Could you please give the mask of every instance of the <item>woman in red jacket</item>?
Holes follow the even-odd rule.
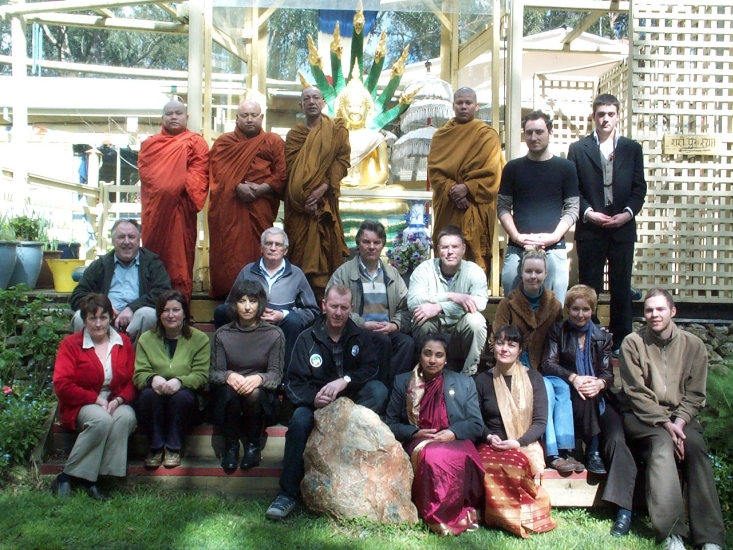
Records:
[[[92,498],[100,500],[106,499],[97,487],[98,475],[126,476],[127,445],[129,436],[136,426],[135,414],[129,403],[135,398],[135,389],[132,382],[134,367],[134,348],[126,335],[117,333],[111,325],[114,310],[108,298],[100,294],[89,294],[82,300],[80,310],[85,330],[64,338],[60,345],[56,360],[53,379],[55,392],[58,398],[61,421],[63,427],[80,432],[63,470],[53,483],[52,490],[60,496],[70,496],[73,484],[84,487]]]

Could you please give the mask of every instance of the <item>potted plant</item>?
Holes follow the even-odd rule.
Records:
[[[7,289],[16,262],[17,252],[17,244],[14,233],[10,226],[8,216],[4,214],[0,216],[0,290]]]
[[[35,287],[43,262],[43,250],[48,222],[34,212],[29,215],[25,214],[9,218],[9,225],[18,241],[17,256],[14,268],[9,281],[9,286],[13,286],[21,283],[26,284],[31,290]]]
[[[48,262],[52,260],[56,260],[62,258],[63,251],[58,249],[58,243],[54,238],[45,243],[43,251],[43,261],[41,269],[35,288],[40,289],[49,289],[54,287],[53,275]]]

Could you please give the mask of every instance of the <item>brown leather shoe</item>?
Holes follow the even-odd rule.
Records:
[[[568,474],[572,473],[576,471],[575,465],[571,463],[567,460],[563,458],[559,457],[549,462],[548,467],[552,468],[563,474]]]
[[[580,473],[586,470],[585,466],[582,462],[578,461],[573,457],[571,455],[564,459],[569,463],[573,465],[576,473]]]
[[[162,463],[165,468],[174,468],[180,466],[181,462],[181,456],[180,451],[174,451],[167,449],[165,451],[165,457]]]
[[[163,449],[156,451],[151,449],[149,453],[144,462],[144,467],[153,469],[160,467],[162,463],[163,459]]]

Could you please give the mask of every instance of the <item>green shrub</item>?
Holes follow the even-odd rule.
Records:
[[[68,332],[69,321],[62,312],[49,308],[50,299],[40,296],[31,300],[26,293],[28,289],[23,284],[6,290],[0,290],[0,385],[13,387],[18,380],[27,382],[25,391],[36,397],[51,393],[52,370],[60,341]]]
[[[730,369],[726,366],[719,365],[709,370],[707,384],[707,404],[700,412],[700,421],[704,428],[705,437],[711,453],[716,455],[733,457],[733,440],[730,436],[730,431],[733,424],[733,376]]]
[[[26,462],[43,434],[43,426],[49,412],[50,396],[44,397],[31,395],[26,389],[26,384],[18,383],[15,387],[3,386],[0,396],[0,478],[3,478],[9,466]]]
[[[733,460],[730,456],[716,455],[712,456],[715,482],[723,514],[726,530],[733,528],[733,510],[731,506],[733,503]]]

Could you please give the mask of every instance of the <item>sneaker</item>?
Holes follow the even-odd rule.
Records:
[[[265,514],[266,518],[272,520],[281,520],[286,518],[297,506],[297,501],[291,497],[284,495],[278,495],[274,501],[270,505]]]
[[[149,453],[144,462],[144,466],[147,468],[157,468],[161,466],[163,459],[163,449],[155,450],[151,449]]]
[[[716,544],[712,543],[706,543],[702,546],[702,550],[722,550],[722,547]]]
[[[669,535],[664,541],[664,546],[665,550],[685,550],[685,546],[683,541],[681,537],[677,535]]]
[[[180,451],[173,451],[169,449],[165,449],[165,457],[162,463],[165,468],[173,468],[177,467],[181,465],[181,456]]]

